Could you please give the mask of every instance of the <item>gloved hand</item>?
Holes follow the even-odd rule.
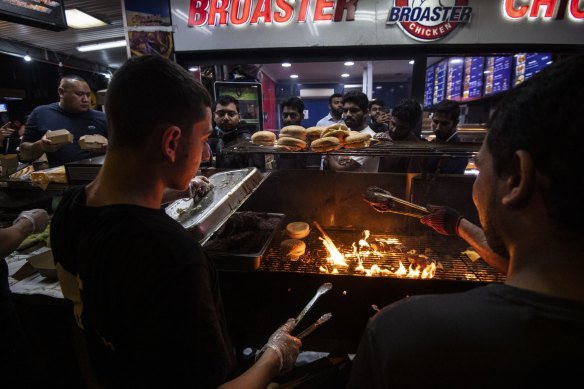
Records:
[[[49,223],[49,217],[47,212],[43,209],[31,209],[33,210],[22,211],[14,221],[13,224],[17,224],[21,220],[25,219],[31,222],[33,228],[31,233],[39,233],[45,230],[45,229]]]
[[[430,227],[440,234],[447,235],[457,235],[458,226],[463,216],[457,211],[449,207],[443,206],[427,205],[427,209],[431,212],[429,214],[421,218],[420,222]]]
[[[270,337],[267,343],[261,349],[256,357],[257,360],[268,347],[274,350],[278,356],[280,361],[280,366],[279,373],[289,372],[293,367],[296,360],[297,359],[302,342],[297,338],[289,334],[296,327],[295,319],[289,318],[287,322],[276,330]]]

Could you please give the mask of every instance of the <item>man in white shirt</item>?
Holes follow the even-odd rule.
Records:
[[[343,114],[346,125],[353,131],[357,131],[374,136],[375,132],[367,125],[368,107],[368,98],[363,92],[355,91],[350,91],[344,95],[342,100],[343,104]],[[327,155],[327,161],[330,170],[337,171],[374,172],[378,172],[379,161],[379,157],[359,156],[349,156]]]
[[[317,122],[316,126],[326,127],[332,124],[339,123],[343,123],[344,121],[342,116],[343,112],[343,106],[342,102],[343,98],[343,95],[339,93],[333,93],[329,98],[329,104],[328,102],[330,112],[324,117]]]

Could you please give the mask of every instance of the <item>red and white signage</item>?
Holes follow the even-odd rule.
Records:
[[[503,13],[506,18],[515,20],[520,19],[526,19],[563,20],[567,15],[574,20],[584,21],[584,1],[580,0],[533,0],[529,1],[509,0],[503,0]]]
[[[395,0],[393,7],[390,8],[387,20],[387,24],[397,24],[407,36],[419,41],[435,41],[444,38],[455,30],[459,25],[470,22],[473,10],[468,4],[468,0]]]

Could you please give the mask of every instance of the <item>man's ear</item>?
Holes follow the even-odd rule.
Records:
[[[501,200],[504,205],[518,205],[524,203],[530,199],[534,190],[536,171],[531,154],[524,150],[517,150],[514,155],[513,162],[513,169],[505,181],[506,193]]]
[[[171,162],[175,162],[177,157],[177,152],[179,145],[179,140],[182,136],[182,132],[180,128],[176,126],[170,126],[163,131],[161,141],[161,145],[163,157]]]
[[[58,87],[58,92],[59,96],[62,96],[64,93],[64,88],[62,87]]]

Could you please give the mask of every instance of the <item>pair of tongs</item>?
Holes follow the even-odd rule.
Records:
[[[332,289],[332,283],[328,282],[321,285],[314,296],[303,309],[300,313],[295,320],[295,325],[297,326],[299,322],[303,319],[306,314],[312,307],[318,298]],[[301,339],[311,333],[327,321],[332,317],[332,313],[328,313],[323,315],[315,322],[300,333],[297,338]]]
[[[430,212],[426,208],[393,196],[390,192],[378,187],[368,187],[363,194],[363,199],[370,205],[383,212],[388,212],[416,218],[422,218]],[[395,202],[422,212],[425,214],[413,213],[400,211],[392,209],[395,207]]]

